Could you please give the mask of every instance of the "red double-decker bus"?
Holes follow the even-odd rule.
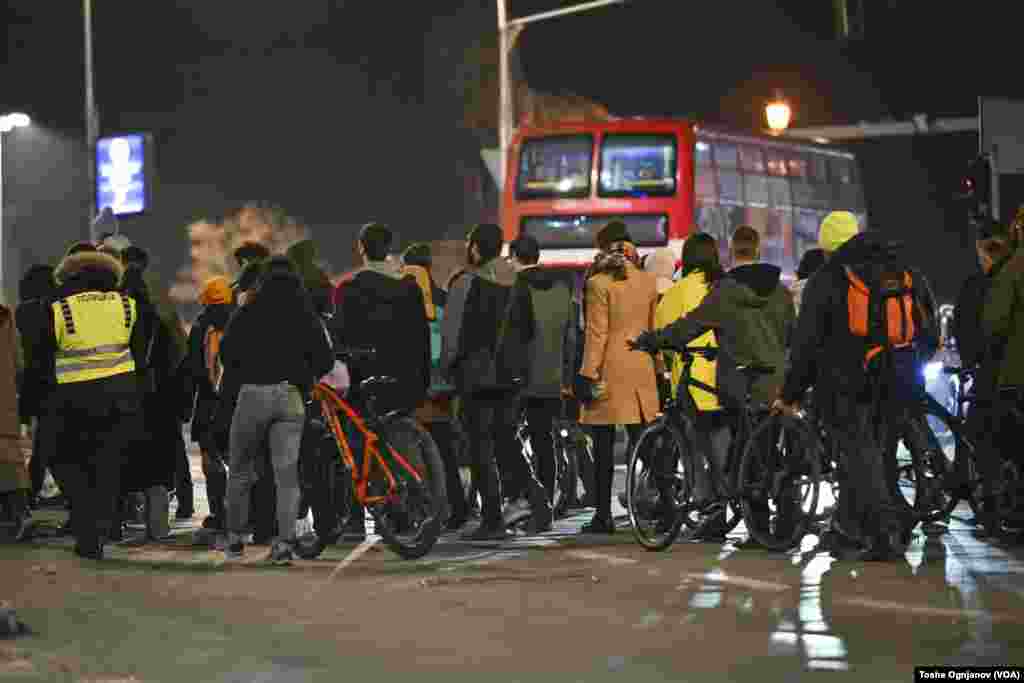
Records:
[[[762,234],[762,259],[780,266],[787,275],[792,274],[804,251],[816,244],[819,223],[830,210],[845,209],[856,214],[865,228],[864,200],[854,155],[828,147],[704,129],[681,119],[625,119],[596,123],[565,123],[542,128],[523,128],[514,136],[505,175],[502,222],[507,242],[524,233],[536,237],[542,246],[542,264],[552,267],[583,268],[593,260],[595,234],[612,219],[624,220],[642,255],[666,246],[678,255],[685,237],[698,229],[716,236],[728,265],[728,241],[736,227],[747,223]]]

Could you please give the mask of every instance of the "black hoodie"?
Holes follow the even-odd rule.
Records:
[[[892,243],[876,232],[869,231],[858,234],[836,250],[828,262],[811,277],[804,288],[800,315],[792,342],[790,367],[781,398],[788,403],[799,401],[810,386],[815,386],[815,402],[824,406],[836,394],[852,397],[860,396],[867,385],[867,375],[864,369],[864,361],[867,348],[865,340],[852,334],[849,327],[848,298],[849,282],[845,269],[876,260],[893,249]],[[925,328],[918,337],[921,354],[929,357],[938,346],[938,330],[936,322],[934,297],[925,277],[918,271],[910,269],[919,298],[925,309]]]
[[[398,380],[398,385],[379,399],[378,406],[381,411],[414,409],[425,400],[431,377],[430,332],[421,290],[412,278],[404,278],[397,266],[387,262],[371,262],[338,288],[336,313],[330,324],[332,333],[340,347],[371,348],[377,352],[373,362],[364,362],[350,367],[353,386],[370,376],[389,376]]]
[[[715,329],[719,345],[716,385],[725,397],[735,402],[744,400],[744,379],[736,373],[735,366],[754,363],[776,368],[775,375],[758,379],[753,388],[753,400],[758,403],[767,403],[776,398],[784,376],[786,347],[796,317],[792,294],[780,281],[781,269],[770,264],[758,263],[736,267],[717,282],[699,306],[684,317],[657,333],[661,344],[681,348],[710,329]]]

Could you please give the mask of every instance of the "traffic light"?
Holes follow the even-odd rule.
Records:
[[[991,205],[991,168],[988,158],[984,156],[978,156],[969,163],[967,172],[962,178],[958,198],[969,202],[971,212],[977,214],[989,214]]]

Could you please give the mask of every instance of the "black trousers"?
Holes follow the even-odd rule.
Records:
[[[117,414],[100,417],[85,411],[76,411],[68,407],[62,416],[60,442],[64,446],[71,449],[60,467],[74,503],[73,530],[78,546],[87,551],[98,547],[102,536],[110,537],[115,524],[120,524],[119,506],[121,477],[121,468],[140,431],[144,428],[141,414]]]
[[[611,509],[612,491],[614,478],[615,425],[592,425],[591,430],[594,441],[596,514],[595,517],[606,520],[612,520]],[[626,425],[630,447],[635,443],[643,428],[644,424]]]
[[[445,469],[447,496],[450,509],[450,519],[464,521],[468,515],[468,508],[465,490],[459,473],[458,452],[457,442],[459,438],[451,421],[427,422],[426,427],[439,450]]]
[[[892,481],[895,464],[895,448],[889,448],[894,427],[884,419],[885,411],[875,406],[844,397],[837,397],[834,406],[835,411],[828,416],[829,432],[839,453],[841,478],[836,509],[836,519],[843,535],[862,542],[871,542],[889,532],[902,531],[914,523],[912,514],[905,501],[895,499]]]
[[[527,467],[528,463],[521,453],[515,454],[519,449],[513,433],[518,416],[519,405],[517,396],[506,399],[483,399],[468,397],[463,400],[462,419],[468,438],[473,476],[482,499],[481,522],[484,527],[494,528],[502,526],[502,495],[499,462],[505,463],[513,480],[517,477],[511,474],[517,468]]]
[[[202,454],[202,469],[206,485],[207,497],[211,516],[226,524],[225,508],[228,474],[224,456],[216,446],[216,441],[210,434],[203,434],[200,438],[200,446]]]
[[[176,425],[174,432],[169,434],[176,452],[175,487],[178,504],[177,510],[179,514],[185,513],[194,514],[194,487],[191,472],[191,465],[180,424],[175,421]]]
[[[527,417],[530,441],[535,463],[537,476],[547,492],[549,501],[553,499],[554,494],[556,469],[555,464],[554,443],[552,434],[553,422],[561,417],[563,410],[561,398],[546,398],[524,397],[522,403]],[[524,481],[519,485],[525,485]]]

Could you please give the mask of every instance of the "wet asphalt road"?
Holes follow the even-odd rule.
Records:
[[[416,562],[402,561],[371,539],[359,552],[352,544],[330,548],[319,561],[298,563],[288,574],[255,572],[252,581],[271,582],[286,593],[315,576],[330,576],[331,599],[343,604],[401,613],[400,623],[360,623],[361,638],[378,643],[437,614],[445,614],[448,632],[405,634],[412,646],[388,664],[399,667],[407,655],[418,661],[429,651],[437,671],[492,672],[501,680],[534,680],[543,672],[566,670],[553,680],[702,680],[784,680],[822,676],[865,680],[912,680],[914,665],[1024,665],[1024,552],[1009,543],[977,540],[963,518],[970,514],[962,505],[947,527],[918,533],[902,560],[883,563],[837,561],[817,548],[817,536],[807,535],[801,548],[786,555],[736,548],[746,535],[741,525],[725,544],[678,543],[665,553],[647,553],[637,546],[625,527],[614,538],[577,535],[589,511],[556,522],[554,531],[539,537],[519,536],[505,544],[468,544],[453,534],[444,536],[429,556]],[[205,493],[197,454],[192,459],[198,514],[192,521],[175,525],[176,542],[138,546],[129,543],[109,549],[115,566],[153,563],[171,571],[191,565],[223,566],[219,553],[193,544],[196,528],[205,515]],[[452,637],[479,652],[474,664],[458,664],[466,652],[455,646],[447,657],[437,654]],[[322,680],[317,674],[299,669],[260,680]],[[304,642],[311,648],[319,641],[313,635],[317,619],[310,616]],[[44,537],[40,546],[69,545],[69,540]],[[500,631],[503,649],[495,644],[483,626]],[[262,566],[254,546],[243,565]],[[557,658],[548,657],[545,642],[564,653]],[[393,604],[387,600],[403,591],[413,591]],[[339,648],[356,645],[350,632]],[[366,586],[384,591],[370,600]],[[623,473],[618,471],[616,488],[621,490]],[[257,680],[243,677],[208,680]]]

